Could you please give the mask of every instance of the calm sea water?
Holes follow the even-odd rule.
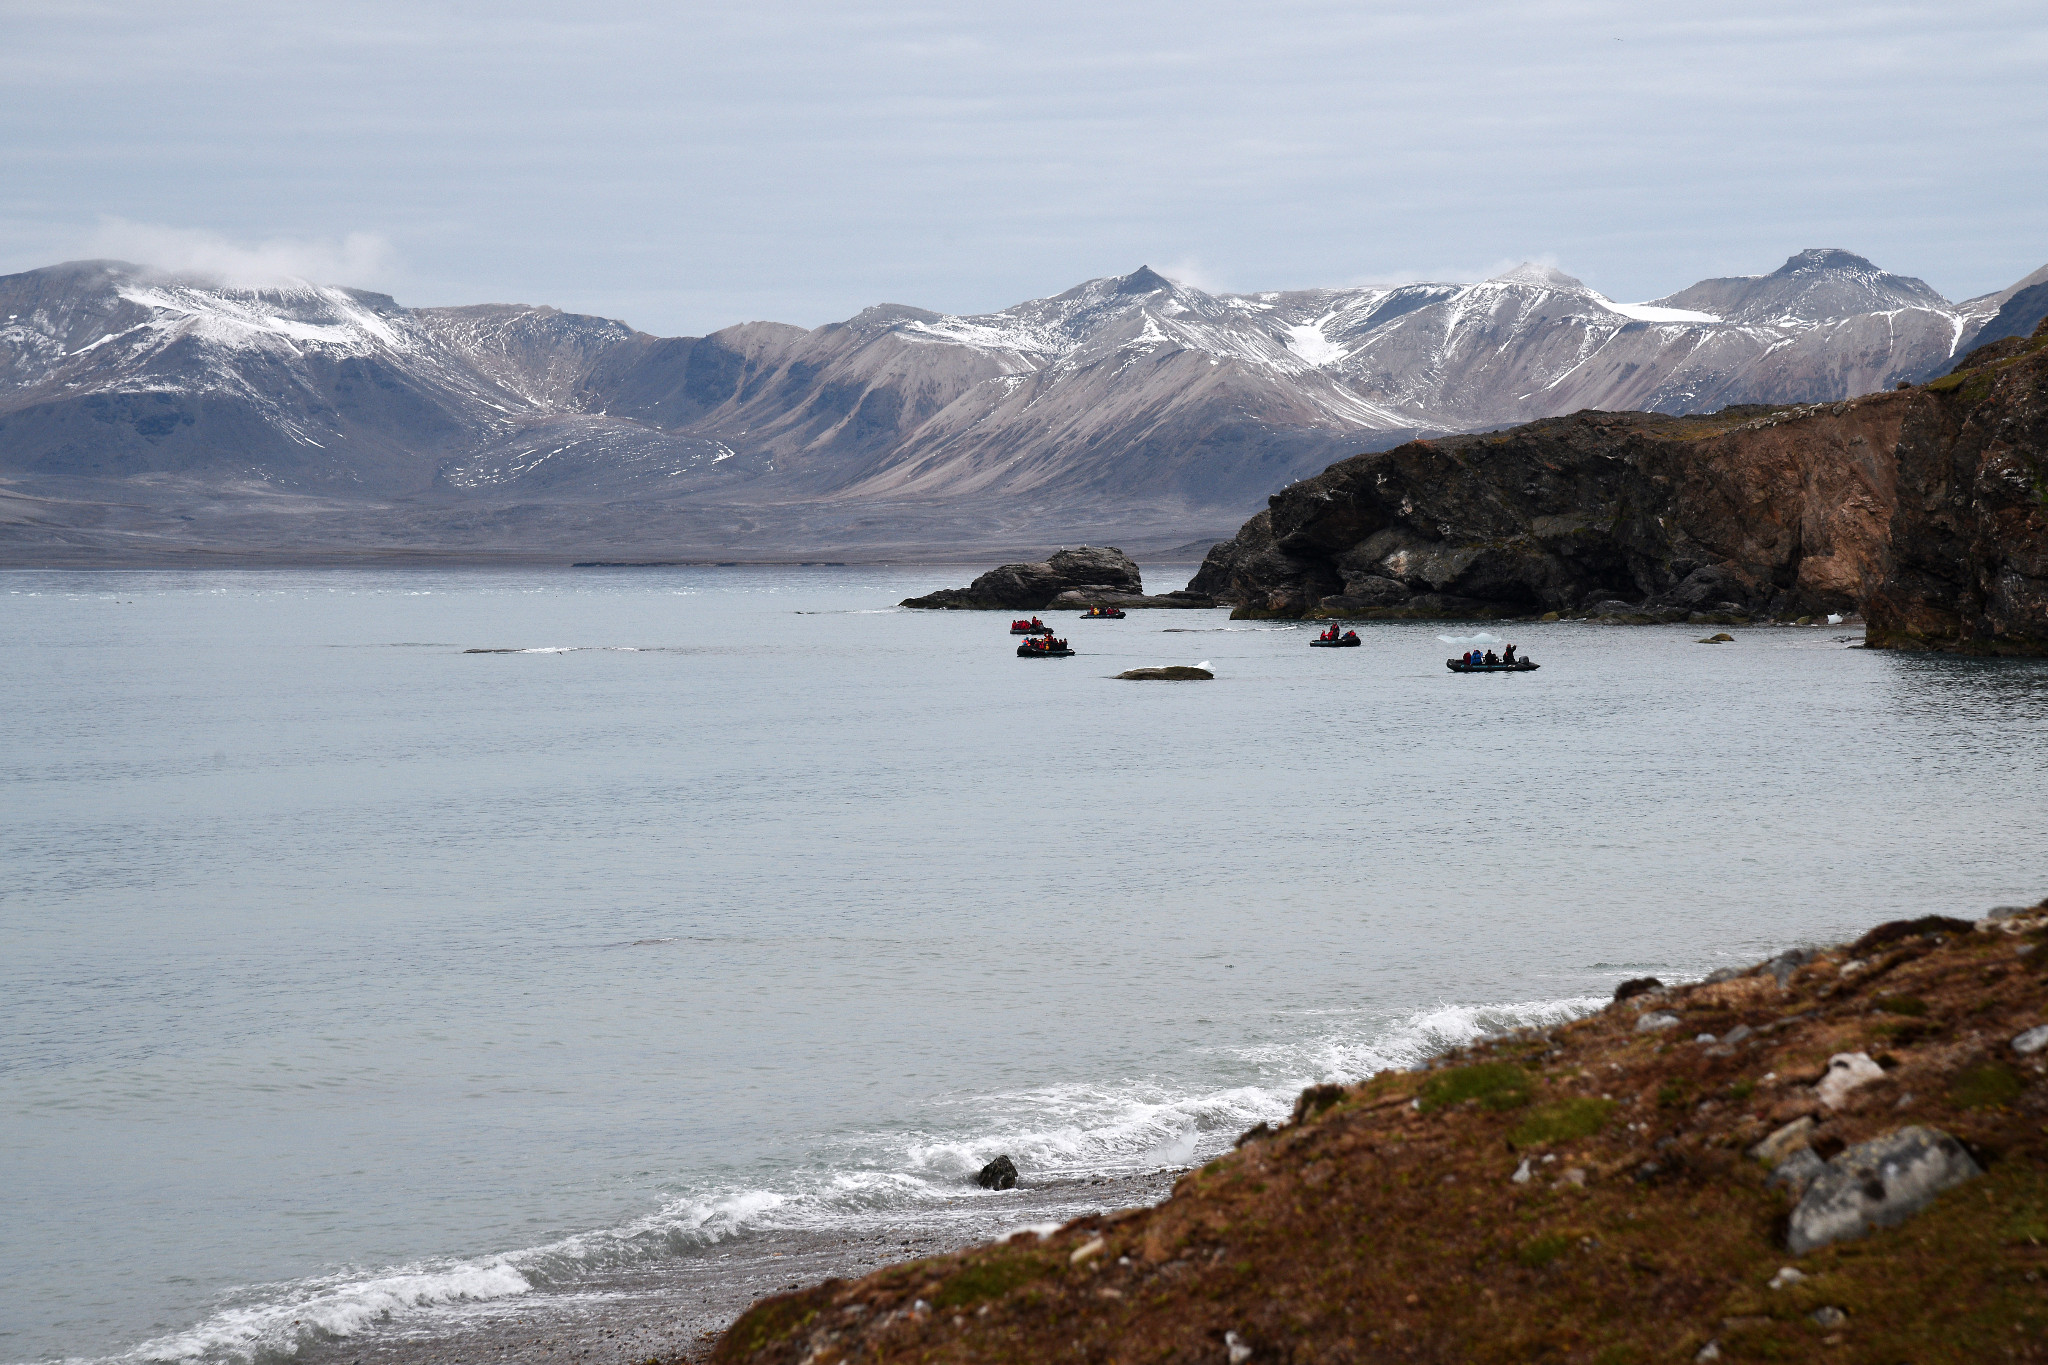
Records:
[[[1458,626],[1372,625],[1361,650],[1309,651],[1306,627],[1228,623],[1223,612],[1135,613],[1122,623],[1059,619],[1079,658],[1019,661],[996,615],[895,612],[890,603],[968,576],[968,568],[0,574],[0,934],[0,1358],[232,1358],[482,1304],[767,1227],[902,1226],[964,1202],[996,1230],[1008,1206],[964,1182],[998,1151],[1040,1180],[1201,1160],[1312,1080],[1360,1075],[1477,1029],[1570,1014],[1632,974],[1690,975],[1920,912],[1971,913],[2048,893],[2048,665],[1866,653],[1843,630],[1738,630],[1735,645],[1700,647],[1686,628],[1516,627],[1539,674],[1457,678],[1442,668]],[[1210,662],[1215,683],[1142,686],[1110,678],[1130,665]]]

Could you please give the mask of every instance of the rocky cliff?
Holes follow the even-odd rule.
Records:
[[[1385,452],[1355,456],[1279,493],[1230,540],[1213,548],[1189,589],[1237,604],[1239,615],[1486,618],[1550,613],[1672,620],[1867,612],[1873,644],[2005,652],[2048,652],[2048,464],[2048,323],[2030,339],[2010,338],[1975,352],[1944,379],[1833,404],[1784,408],[1734,407],[1704,418],[1592,411],[1490,434],[1414,441]]]
[[[1896,507],[1889,527],[1887,570],[1877,589],[1864,600],[1869,643],[1879,646],[1997,654],[2048,655],[2048,320],[2028,338],[2008,337],[1978,349],[1909,404],[1896,454]]]
[[[1968,1362],[2048,1359],[2048,1138],[2048,905],[1985,916],[1892,923],[1830,950],[1798,950],[1685,987],[1628,981],[1605,1010],[1562,1028],[1491,1039],[1426,1068],[1305,1090],[1289,1124],[1245,1133],[1236,1150],[1184,1176],[1166,1201],[770,1298],[740,1318],[717,1346],[718,1365],[1079,1361],[1273,1365],[1283,1362],[1668,1362],[1762,1360]]]

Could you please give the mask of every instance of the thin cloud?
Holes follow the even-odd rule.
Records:
[[[1229,292],[1223,280],[1194,257],[1189,256],[1159,267],[1158,272],[1174,282],[1211,294],[1217,294]]]
[[[1483,265],[1446,265],[1414,270],[1381,270],[1351,277],[1344,282],[1350,287],[1389,287],[1412,283],[1470,283],[1494,278],[1526,263],[1576,274],[1555,253],[1543,252],[1516,256],[1503,256]]]
[[[393,252],[390,242],[376,233],[354,232],[340,238],[269,238],[253,243],[237,241],[217,232],[106,218],[89,240],[87,251],[91,256],[129,260],[172,275],[200,277],[236,288],[261,288],[299,281],[356,286],[380,283],[392,270]]]

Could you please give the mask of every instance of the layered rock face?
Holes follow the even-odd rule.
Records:
[[[1880,551],[1893,497],[1890,453],[1905,405],[1882,395],[1813,412],[1731,409],[1711,419],[1596,413],[1543,421],[1496,435],[1413,442],[1381,454],[1357,456],[1279,494],[1232,539],[1213,548],[1190,588],[1236,604],[1244,616],[1342,615],[1369,618],[1476,618],[1629,611],[1685,618],[1848,611],[1881,577]]]
[[[1711,620],[1866,611],[1873,645],[2019,653],[2048,651],[2048,323],[2029,340],[2008,339],[1972,354],[1955,373],[1926,386],[1808,408],[1734,408],[1700,419],[1588,412],[1488,435],[1421,441],[1347,460],[1280,493],[1232,539],[1212,549],[1190,589],[1238,605],[1238,615],[1481,618],[1557,613]]]
[[[1912,405],[1897,453],[1897,508],[1891,520],[1888,573],[1864,604],[1871,645],[1991,654],[2048,655],[2048,322],[2041,323],[2029,339],[2006,338],[1973,352],[1951,375],[1927,385],[1927,400]]]
[[[1120,549],[1085,546],[1057,551],[1045,562],[1005,564],[977,577],[967,588],[945,590],[903,601],[900,605],[916,608],[1033,611],[1055,606],[1084,607],[1095,605],[1147,606],[1208,606],[1210,601],[1182,592],[1155,598],[1144,595],[1141,572],[1133,560]]]

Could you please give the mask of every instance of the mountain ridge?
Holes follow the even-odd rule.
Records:
[[[113,261],[72,262],[0,278],[0,480],[13,510],[0,515],[0,556],[29,563],[45,552],[85,557],[301,543],[310,522],[273,513],[281,498],[320,499],[322,549],[562,554],[1028,548],[1086,535],[1171,545],[1232,530],[1270,492],[1346,456],[1434,432],[1483,430],[1592,407],[1686,413],[1729,403],[1827,401],[1941,373],[1992,320],[2033,307],[2028,282],[1960,304],[1845,251],[1801,251],[1772,274],[1708,280],[1645,304],[1617,304],[1556,267],[1526,264],[1485,281],[1211,295],[1145,266],[977,316],[882,303],[817,329],[751,321],[698,337],[654,337],[618,320],[517,303],[411,308],[373,291],[307,284],[237,290]]]

